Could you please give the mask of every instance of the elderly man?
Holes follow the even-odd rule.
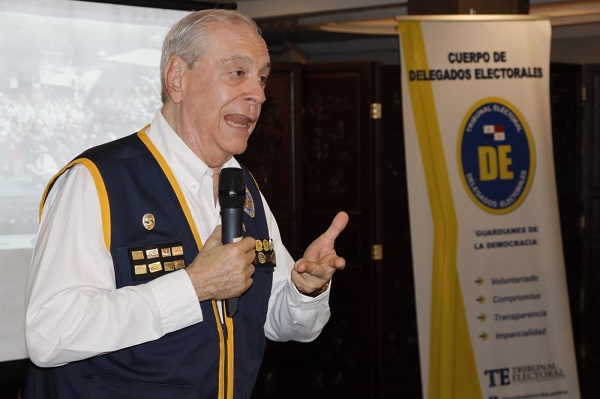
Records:
[[[265,351],[265,336],[273,340],[311,341],[318,336],[329,318],[329,283],[335,271],[345,268],[345,260],[334,251],[334,241],[348,223],[348,215],[340,211],[328,229],[307,248],[302,259],[294,262],[282,243],[276,221],[250,173],[233,156],[243,152],[259,117],[270,66],[268,50],[254,21],[234,11],[210,10],[190,14],[173,26],[165,39],[161,62],[162,106],[151,123],[138,133],[88,150],[66,166],[50,182],[42,200],[40,228],[27,286],[26,345],[33,364],[26,387],[27,398],[249,398]],[[242,168],[246,188],[243,221],[244,239],[222,245],[219,202],[215,200],[221,168]],[[238,310],[233,316],[224,311],[223,301],[238,297]]]

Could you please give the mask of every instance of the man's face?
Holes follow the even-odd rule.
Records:
[[[203,56],[184,75],[184,86],[182,102],[182,136],[188,145],[210,166],[219,166],[233,155],[243,153],[247,145],[247,141],[257,122],[265,96],[264,92],[266,80],[270,71],[270,59],[265,42],[252,28],[244,24],[211,23],[213,35]]]

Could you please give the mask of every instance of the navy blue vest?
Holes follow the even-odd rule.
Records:
[[[257,254],[252,286],[240,299],[238,312],[223,325],[220,320],[214,300],[201,302],[204,321],[167,335],[158,340],[54,368],[31,367],[26,388],[26,398],[77,398],[204,399],[249,398],[257,377],[265,346],[264,326],[272,283],[274,254],[269,238],[264,209],[256,182],[244,167],[246,177],[247,197],[243,221],[244,235],[257,238]],[[178,186],[167,165],[143,131],[86,151],[71,164],[84,162],[106,189],[106,199],[100,193],[100,202],[107,200],[110,211],[110,250],[114,264],[117,288],[144,283],[177,270],[191,263],[200,250],[196,231]],[[89,264],[81,267],[93,267],[94,260],[90,259]]]

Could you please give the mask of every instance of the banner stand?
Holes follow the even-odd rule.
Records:
[[[400,39],[401,79],[411,232],[424,398],[433,399],[529,399],[546,397],[576,399],[580,397],[570,320],[554,172],[549,93],[550,22],[543,18],[520,15],[451,15],[397,17]]]

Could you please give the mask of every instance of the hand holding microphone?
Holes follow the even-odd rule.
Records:
[[[194,260],[185,270],[189,275],[199,300],[223,300],[225,304],[227,315],[233,316],[237,308],[238,297],[252,285],[252,277],[254,273],[255,241],[252,237],[242,238],[242,224],[243,206],[245,202],[245,186],[242,169],[237,169],[232,172],[227,169],[223,169],[219,183],[219,201],[222,207],[222,225],[216,227],[212,234],[205,241],[202,249]]]

